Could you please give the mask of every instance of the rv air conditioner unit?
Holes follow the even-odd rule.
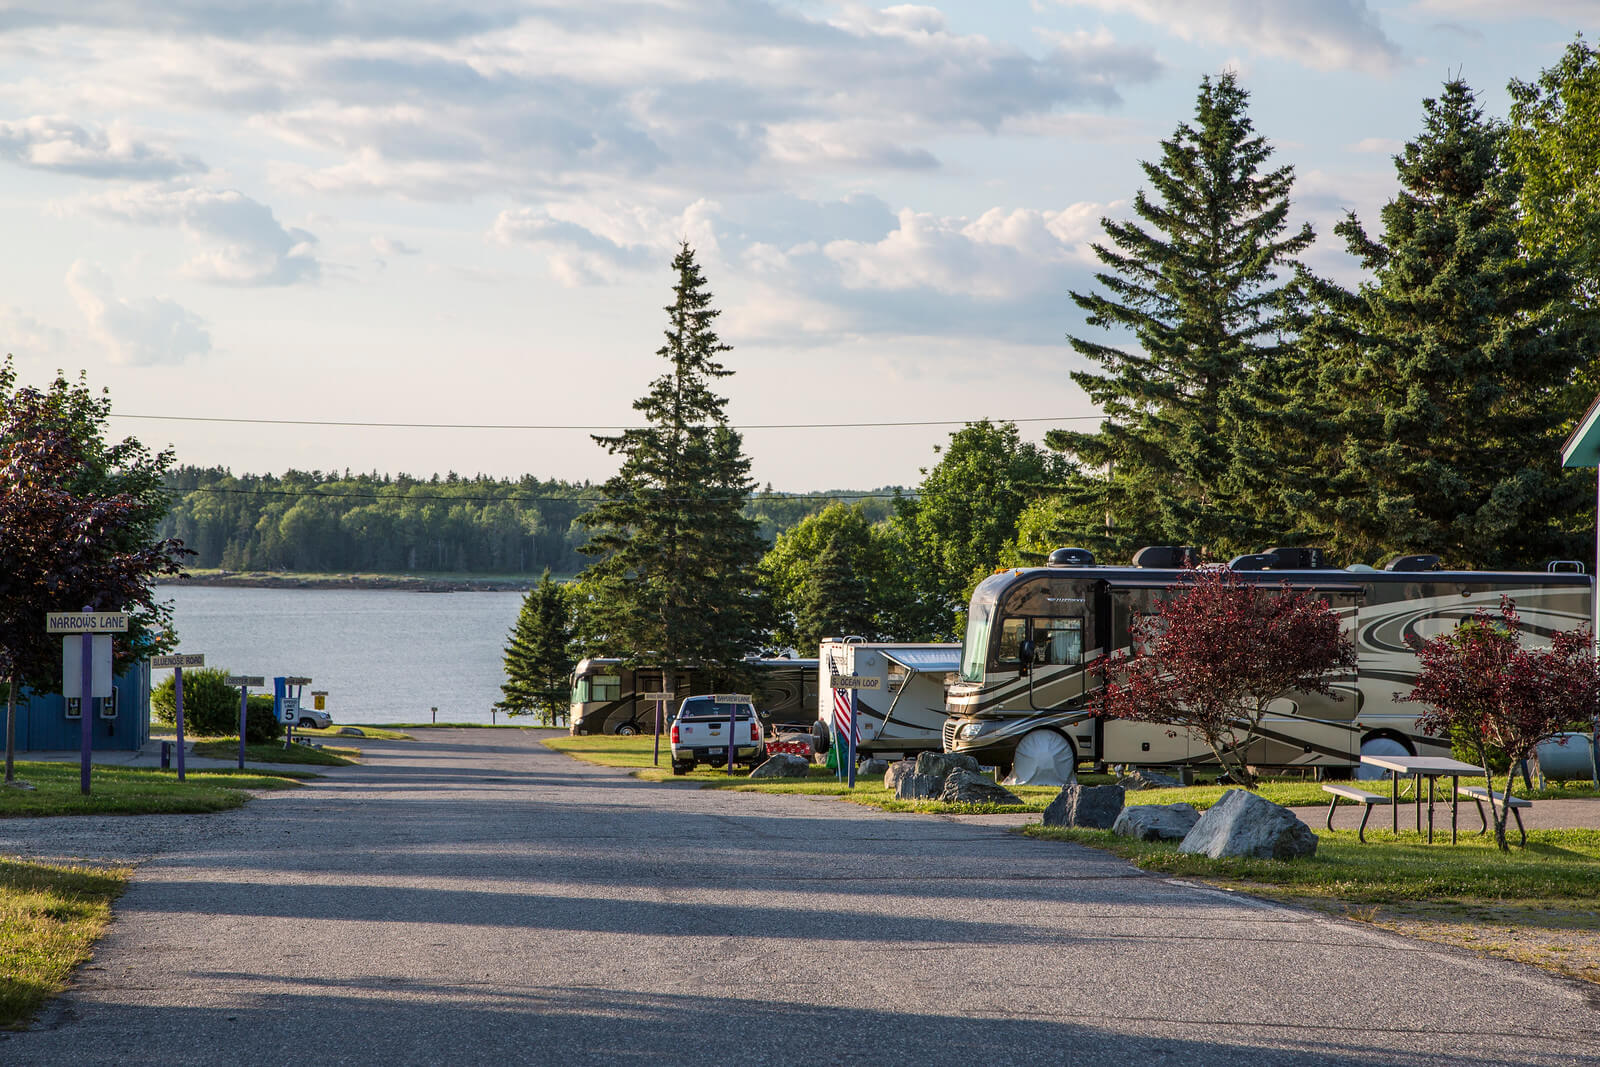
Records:
[[[1063,547],[1055,550],[1050,553],[1047,560],[1047,565],[1053,567],[1074,567],[1095,566],[1095,557],[1089,550],[1073,547]]]
[[[1132,557],[1132,565],[1139,568],[1160,569],[1177,569],[1187,566],[1198,566],[1201,562],[1199,549],[1191,546],[1147,546],[1138,550]]]
[[[1429,554],[1417,554],[1396,557],[1384,565],[1383,569],[1392,572],[1414,572],[1435,571],[1441,569],[1441,561],[1439,555]]]

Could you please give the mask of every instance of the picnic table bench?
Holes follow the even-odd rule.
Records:
[[[1487,819],[1483,806],[1484,801],[1490,801],[1495,807],[1505,807],[1509,805],[1510,812],[1515,819],[1521,836],[1520,846],[1526,847],[1527,834],[1520,813],[1521,809],[1532,807],[1532,801],[1513,796],[1508,797],[1503,793],[1495,793],[1484,787],[1478,786],[1458,786],[1458,794],[1472,799],[1476,804],[1482,825],[1480,835],[1487,832]]]
[[[1334,784],[1323,784],[1321,788],[1332,796],[1327,816],[1327,825],[1330,832],[1334,829],[1332,821],[1335,810],[1341,799],[1349,800],[1364,805],[1363,815],[1358,830],[1358,840],[1364,844],[1364,830],[1374,805],[1391,803],[1389,798],[1349,786]]]

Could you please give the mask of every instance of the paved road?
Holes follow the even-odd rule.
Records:
[[[1600,1014],[1589,989],[1527,969],[1140,872],[1093,851],[1021,838],[973,821],[885,814],[834,800],[724,793],[646,784],[548,752],[527,732],[429,731],[417,743],[369,743],[369,761],[304,790],[264,795],[236,813],[159,819],[9,820],[0,824],[0,853],[146,858],[91,966],[33,1030],[0,1039],[0,1064],[74,1064],[797,1063],[1171,1063],[1175,1064],[1600,1063]]]

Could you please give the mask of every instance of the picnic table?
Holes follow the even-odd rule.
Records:
[[[1427,841],[1431,844],[1433,837],[1435,783],[1438,777],[1452,777],[1451,800],[1452,844],[1456,843],[1459,802],[1459,781],[1462,776],[1482,776],[1482,768],[1450,757],[1434,756],[1372,755],[1363,754],[1359,757],[1362,764],[1391,771],[1391,800],[1392,830],[1398,834],[1398,782],[1401,774],[1411,776],[1415,784],[1415,801],[1418,833],[1422,833],[1422,810],[1421,779],[1426,778],[1428,782],[1428,818]]]

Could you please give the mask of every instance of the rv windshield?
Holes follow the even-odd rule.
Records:
[[[987,659],[991,625],[995,617],[999,586],[1004,584],[1010,574],[991,575],[980,583],[974,593],[969,609],[966,632],[963,643],[960,676],[965,681],[982,682]]]

